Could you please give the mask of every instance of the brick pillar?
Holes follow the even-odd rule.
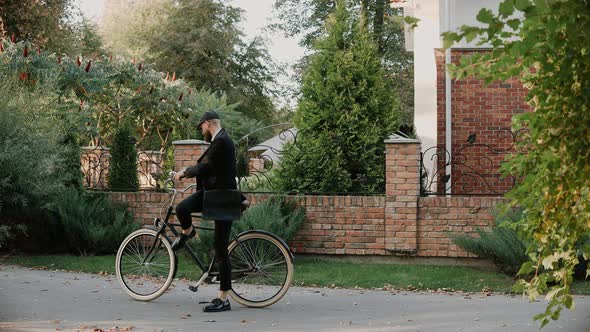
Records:
[[[180,171],[187,167],[195,165],[200,157],[206,150],[210,143],[200,140],[181,140],[172,142],[174,149],[174,160],[175,164],[174,169],[176,171]],[[184,188],[191,184],[195,183],[194,177],[189,179],[184,179],[175,183],[175,187],[178,189]],[[187,196],[185,195],[181,197],[177,197],[177,201]],[[194,191],[187,192],[188,195],[194,192]]]
[[[385,140],[386,150],[386,202],[385,225],[385,247],[391,254],[417,254],[417,214],[420,185],[419,167],[421,146],[419,140],[405,138],[398,135],[393,135]]]

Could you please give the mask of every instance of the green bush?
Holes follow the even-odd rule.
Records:
[[[398,127],[399,101],[386,86],[380,56],[363,20],[345,8],[348,1],[337,1],[334,12],[328,19],[325,26],[326,36],[318,41],[302,76],[301,94],[294,120],[298,130],[297,145],[288,145],[281,161],[280,182],[284,191],[309,192],[383,192],[385,188],[385,139]]]
[[[135,147],[135,140],[132,134],[132,130],[129,126],[123,125],[116,130],[111,149],[111,157],[109,169],[109,186],[111,191],[137,191],[139,187],[139,183],[137,171],[137,151]]]
[[[467,251],[475,254],[480,257],[492,259],[498,268],[503,272],[514,276],[522,264],[529,260],[526,251],[527,244],[520,239],[516,231],[509,226],[509,225],[518,221],[522,218],[522,211],[519,209],[514,209],[501,214],[496,213],[495,223],[492,227],[490,232],[484,230],[480,228],[475,228],[479,237],[472,237],[467,235],[463,235],[453,238],[453,242],[458,246]]]
[[[61,191],[67,181],[67,166],[65,161],[68,151],[66,146],[58,143],[64,140],[61,122],[52,116],[40,117],[37,111],[45,106],[41,98],[32,97],[14,87],[15,81],[3,78],[0,82],[0,229],[0,246],[4,249],[21,249],[20,245],[29,245],[22,241],[16,241],[25,235],[24,230],[28,228],[30,237],[37,239],[36,232],[50,223],[50,216],[43,211],[52,196]]]
[[[63,164],[61,159],[63,147],[55,142],[60,140],[58,129],[52,126],[57,124],[50,119],[39,119],[35,114],[30,114],[23,110],[25,106],[14,103],[9,91],[0,88],[0,216],[4,210],[38,207],[43,205],[51,194],[59,190],[63,185]]]
[[[60,143],[63,147],[62,154],[64,169],[64,186],[73,187],[81,190],[83,187],[82,181],[83,177],[83,173],[81,169],[81,153],[78,135],[74,129],[70,127],[63,137],[62,141]]]
[[[47,209],[52,203],[48,203],[43,209],[39,207],[6,211],[2,216],[2,220],[0,228],[3,228],[9,232],[5,233],[4,242],[0,250],[36,254],[58,254],[68,252],[67,242],[65,236],[62,226],[56,213]]]
[[[139,224],[133,222],[133,215],[122,207],[107,201],[107,197],[103,194],[92,194],[69,188],[57,196],[53,206],[63,227],[69,250],[83,255],[96,254],[111,254],[115,252],[122,241],[128,234],[139,228]]]
[[[0,249],[2,249],[11,239],[15,238],[17,234],[27,234],[27,227],[23,224],[16,224],[12,225],[0,225]]]
[[[500,271],[513,276],[518,272],[523,263],[529,261],[526,251],[527,242],[522,240],[513,226],[523,218],[523,213],[521,208],[515,208],[500,213],[499,210],[495,212],[495,223],[489,232],[476,227],[476,231],[479,237],[474,237],[463,235],[453,238],[453,242],[458,246],[467,251],[475,254],[480,257],[492,259]],[[574,269],[574,277],[578,280],[582,280],[586,279],[586,270],[588,266],[588,260],[584,259],[582,252],[583,246],[590,246],[590,237],[582,237],[577,246],[579,262]]]
[[[244,212],[241,219],[233,222],[232,227],[233,234],[237,234],[249,230],[263,230],[268,231],[287,241],[298,231],[305,219],[305,210],[297,206],[295,202],[288,200],[286,197],[281,196],[274,197],[253,206]],[[205,260],[211,257],[214,246],[213,231],[199,230],[198,236],[198,240],[192,242],[191,247]],[[204,226],[211,227],[211,221],[202,221]]]

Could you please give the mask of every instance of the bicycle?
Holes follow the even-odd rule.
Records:
[[[245,306],[261,308],[274,304],[284,296],[292,283],[294,270],[293,265],[293,256],[287,244],[279,237],[269,232],[261,230],[249,230],[236,235],[233,230],[228,249],[231,266],[232,289],[228,293],[238,303]],[[170,216],[175,215],[173,203],[177,193],[185,193],[197,185],[193,184],[181,190],[171,189],[171,195],[165,219],[155,218],[154,225],[140,229],[127,236],[118,249],[115,266],[117,278],[126,294],[138,301],[151,301],[163,295],[171,285],[177,271],[178,259],[170,244],[180,234],[175,228],[181,225],[169,222]],[[207,269],[203,263],[187,244],[184,249],[203,273],[196,285],[188,287],[191,291],[196,292],[199,286],[207,280],[218,278],[219,272],[214,270],[215,258],[214,254]],[[193,225],[198,229],[213,231],[214,228]],[[201,214],[191,214],[198,219],[205,220]],[[162,208],[169,202],[165,202]]]

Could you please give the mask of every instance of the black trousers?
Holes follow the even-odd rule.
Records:
[[[215,221],[214,241],[216,260],[219,267],[220,277],[220,291],[227,291],[231,289],[231,265],[228,256],[228,244],[231,231],[232,221]],[[192,223],[191,213],[196,212],[202,212],[204,191],[200,190],[185,199],[176,206],[176,215],[180,222],[183,229],[187,229],[191,227]]]

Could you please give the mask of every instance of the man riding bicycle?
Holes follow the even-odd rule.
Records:
[[[172,245],[173,250],[177,250],[183,247],[189,239],[196,235],[196,230],[192,225],[191,212],[203,212],[203,200],[205,190],[224,189],[237,189],[236,178],[235,146],[225,129],[221,128],[221,121],[216,111],[208,110],[201,117],[197,126],[203,135],[206,141],[212,143],[198,160],[196,165],[174,174],[174,180],[197,177],[197,191],[176,206],[176,215],[182,227],[182,234],[176,239]],[[231,289],[231,266],[228,257],[228,241],[230,236],[232,220],[215,220],[215,226],[214,237],[216,258],[219,265],[220,289],[217,297],[208,305],[203,308],[203,312],[217,312],[231,310],[227,292]],[[243,205],[248,204],[242,196]]]

